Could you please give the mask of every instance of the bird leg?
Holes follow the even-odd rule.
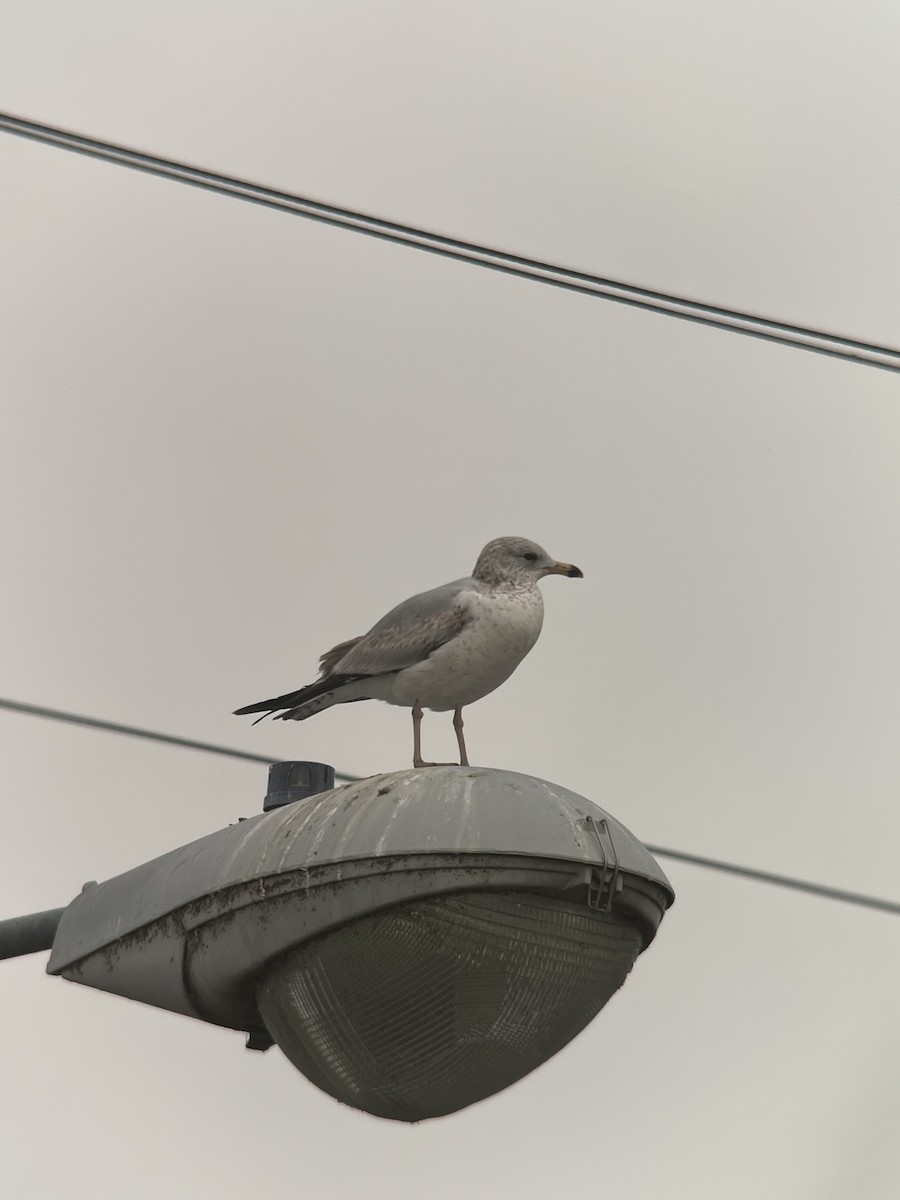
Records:
[[[413,767],[424,767],[422,760],[422,711],[417,700],[413,706]]]
[[[463,732],[463,728],[464,724],[462,716],[462,707],[460,706],[454,710],[453,724],[457,738],[460,757],[460,766],[469,766]]]
[[[421,725],[423,712],[417,701],[412,708],[413,731],[414,737],[413,764],[414,768],[418,768],[425,765],[421,757]]]
[[[434,763],[424,761],[421,756],[421,727],[423,711],[417,700],[412,709],[412,714],[414,737],[413,768],[429,767],[441,765],[457,765],[448,763]]]

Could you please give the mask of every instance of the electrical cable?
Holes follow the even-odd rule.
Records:
[[[884,899],[710,858],[667,848],[646,844],[650,853],[686,863],[744,877],[754,881],[767,883],[900,916],[900,902]],[[0,708],[25,715],[34,716],[168,744],[183,748],[268,764],[278,761],[267,756],[94,718],[46,707],[0,698]],[[334,777],[344,782],[358,782],[362,777],[336,772]]]
[[[242,751],[237,749],[153,731],[137,727],[84,716],[68,712],[6,699],[0,699],[0,708],[20,713],[144,739],[204,752],[271,765],[276,759],[262,754]],[[335,772],[335,778],[345,782],[357,781],[358,777]]]
[[[866,907],[900,916],[900,902],[893,901],[807,881],[788,876],[734,864],[716,859],[652,845],[645,843],[647,849],[652,853],[678,861],[744,877],[757,882],[762,882],[796,890],[818,896]]]
[[[688,299],[453,238],[210,171],[115,144],[0,112],[0,131],[163,178],[243,200],[454,260],[471,263],[494,271],[695,323],[874,367],[900,373],[900,353],[898,349]]]

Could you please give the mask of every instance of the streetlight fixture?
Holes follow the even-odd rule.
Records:
[[[376,776],[331,790],[333,772],[322,764],[284,763],[272,766],[265,811],[100,884],[91,884],[61,913],[47,970],[54,975],[247,1033],[249,1048],[266,1049],[274,1042],[312,1083],[347,1104],[384,1118],[413,1122],[454,1112],[507,1087],[554,1054],[583,1029],[624,981],[636,958],[649,944],[675,893],[645,846],[607,812],[562,787],[517,773],[468,767],[433,767]]]

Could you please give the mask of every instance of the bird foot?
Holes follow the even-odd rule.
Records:
[[[446,762],[428,762],[421,759],[413,759],[413,767],[417,769],[419,768],[440,766],[447,765],[465,765],[467,764],[462,764]]]

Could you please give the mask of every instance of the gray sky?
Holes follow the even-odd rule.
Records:
[[[898,377],[493,275],[0,136],[4,436],[0,441],[0,498],[4,513],[3,694],[363,774],[409,765],[409,716],[376,703],[334,709],[303,726],[250,726],[229,715],[236,706],[311,680],[320,651],[363,630],[402,597],[466,573],[489,537],[522,533],[585,569],[584,584],[548,579],[544,636],[510,683],[466,713],[471,760],[549,778],[602,804],[645,840],[897,898],[900,689],[900,381]],[[402,221],[664,290],[897,345],[900,311],[899,14],[895,3],[613,4],[196,4],[8,3],[0,43],[0,108]],[[240,1197],[248,1193],[507,1198],[598,1187],[626,1200],[893,1200],[900,1189],[900,921],[664,861],[679,898],[624,989],[576,1042],[522,1084],[457,1116],[410,1129],[358,1115],[317,1092],[278,1053],[246,1054],[241,1036],[44,977],[43,955],[4,964],[0,1184],[10,1197]],[[65,904],[81,888],[258,810],[266,769],[0,713],[6,833],[0,916]],[[455,748],[448,716],[426,716],[426,752],[442,758]]]

